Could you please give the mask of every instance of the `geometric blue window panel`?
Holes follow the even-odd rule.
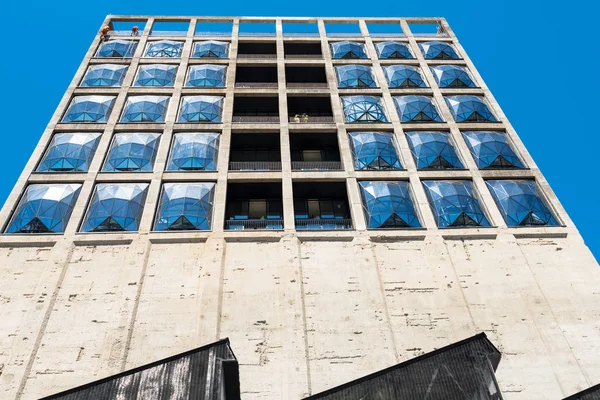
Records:
[[[226,66],[213,64],[207,64],[203,65],[194,65],[190,67],[188,79],[186,86],[191,87],[209,87],[220,88],[225,87],[226,73]]]
[[[425,180],[423,183],[431,207],[438,226],[439,228],[452,227],[489,226],[490,225],[484,213],[474,192],[471,181],[463,180],[451,180],[443,181]]]
[[[126,65],[110,64],[101,64],[99,65],[93,65],[89,67],[87,72],[80,85],[82,87],[117,87],[121,85],[128,67]]]
[[[96,56],[102,58],[108,57],[125,58],[132,58],[137,46],[137,41],[119,40],[110,40],[112,41],[105,42],[101,44]]]
[[[172,87],[174,84],[178,67],[176,65],[160,64],[142,64],[139,69],[137,77],[133,86],[137,86],[148,87],[152,86],[161,87]]]
[[[105,172],[119,172],[128,171],[145,172],[152,171],[160,136],[160,133],[117,133],[114,136],[103,170]]]
[[[488,180],[486,182],[497,205],[505,221],[509,227],[524,226],[555,226],[559,225],[546,203],[540,196],[535,181],[527,179],[525,180]]]
[[[374,96],[341,96],[342,103],[345,116],[345,122],[349,123],[382,122],[388,122],[384,109],[381,103],[381,98]]]
[[[102,133],[90,132],[81,132],[79,133],[58,133],[53,136],[51,141],[45,154],[37,169],[38,172],[86,172],[92,159]]]
[[[470,95],[458,95],[456,96],[446,96],[445,99],[456,122],[497,122],[497,120],[486,103],[483,97]]]
[[[100,123],[107,122],[109,114],[113,106],[116,96],[88,95],[90,96],[78,96],[74,97],[64,117],[63,117],[62,122],[95,122]]]
[[[506,134],[502,132],[474,131],[463,131],[463,136],[479,169],[493,169],[502,168],[506,169],[513,168],[525,168],[525,166],[516,154],[508,141]]]
[[[126,102],[121,120],[121,122],[164,122],[164,120],[170,98],[169,96],[159,96],[147,95],[145,96],[132,96],[128,97]]]
[[[418,169],[460,169],[464,168],[456,153],[456,151],[447,132],[436,132],[412,131],[406,133],[407,138]]]
[[[335,67],[337,74],[339,88],[376,88],[377,84],[373,76],[372,71],[370,66],[360,65],[345,65]]]
[[[404,88],[427,87],[426,83],[420,73],[418,68],[407,65],[392,65],[383,68],[387,80],[390,88]]]
[[[408,181],[363,181],[359,183],[361,190],[363,204],[363,208],[369,229],[392,228],[407,228],[411,227],[416,228],[421,227],[420,223],[415,211],[409,187]]]
[[[167,171],[217,171],[217,162],[220,134],[209,132],[204,133],[200,132],[182,132],[174,134],[173,144],[167,167]]]
[[[5,233],[62,233],[69,219],[80,190],[82,184],[34,184],[28,186],[15,211]]]
[[[97,184],[81,229],[82,232],[137,231],[141,219],[148,188],[148,184],[144,183],[103,183]]]
[[[460,59],[460,57],[454,48],[451,44],[438,41],[429,41],[431,42],[419,43],[419,46],[423,54],[425,59]]]
[[[401,122],[443,122],[434,103],[433,98],[429,96],[415,95],[408,95],[406,96],[395,96],[393,97]]]
[[[182,52],[183,48],[183,42],[179,42],[166,40],[159,41],[149,42],[145,57],[157,57],[176,58],[181,57]]]
[[[196,42],[192,54],[192,58],[228,58],[228,43],[224,42],[216,41],[208,41]]]
[[[210,96],[200,95],[198,96],[183,96],[181,106],[178,122],[208,122],[221,123],[224,96]]]
[[[364,59],[368,58],[364,48],[363,44],[355,42],[345,41],[340,41],[342,42],[331,43],[332,59]]]
[[[386,132],[349,132],[351,143],[352,153],[354,158],[355,170],[401,170],[402,166],[398,157],[397,151],[393,134]]]
[[[391,41],[376,43],[376,48],[380,59],[415,59],[407,44],[399,42]]]
[[[477,86],[465,68],[454,65],[440,65],[431,67],[431,70],[440,88],[454,88],[477,87]]]
[[[215,183],[202,182],[204,183],[164,183],[159,208],[154,229],[157,231],[206,230],[211,230],[211,225],[213,202]]]

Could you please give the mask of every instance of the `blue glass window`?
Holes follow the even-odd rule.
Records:
[[[464,67],[453,65],[440,65],[431,67],[431,70],[440,88],[456,88],[477,87],[470,75]]]
[[[117,133],[114,137],[103,170],[105,172],[121,172],[128,171],[145,172],[152,171],[160,136],[160,133]]]
[[[134,86],[138,86],[147,87],[151,86],[164,87],[170,87],[174,86],[177,71],[178,67],[176,65],[160,64],[141,64],[137,76]]]
[[[188,80],[186,86],[191,87],[211,87],[220,88],[225,87],[226,73],[226,66],[213,64],[208,64],[204,65],[192,65],[189,70]]]
[[[523,164],[512,148],[505,133],[499,132],[475,131],[464,131],[462,134],[479,169],[516,168],[525,168]]]
[[[391,41],[376,43],[376,48],[380,59],[415,59],[410,49],[406,43]]]
[[[174,134],[173,144],[167,167],[167,171],[192,171],[196,170],[215,171],[217,168],[217,162],[220,134],[208,132],[206,133],[183,132]]]
[[[376,88],[377,84],[373,76],[372,71],[370,66],[360,65],[346,65],[335,67],[337,72],[338,86],[341,88]]]
[[[458,95],[456,96],[446,96],[445,99],[456,122],[497,122],[496,118],[485,101],[483,97],[470,95]]]
[[[87,171],[102,133],[88,132],[82,132],[80,133],[58,133],[54,135],[42,160],[37,169],[38,172],[83,172]]]
[[[181,106],[178,122],[208,122],[221,123],[223,103],[224,98],[221,96],[201,96],[183,96]]]
[[[126,65],[110,64],[101,64],[99,65],[93,65],[89,67],[86,74],[81,83],[81,87],[120,87],[128,68]]]
[[[459,158],[456,153],[455,149],[447,132],[435,132],[414,131],[410,132],[405,132],[411,149],[411,151],[418,169],[459,169],[464,168]]]
[[[409,183],[405,181],[364,181],[359,183],[361,189],[363,208],[369,229],[396,228],[421,227],[420,223],[415,211],[409,187]]]
[[[194,49],[192,54],[192,58],[228,58],[228,43],[224,42],[216,41],[204,41],[200,42],[195,42]]]
[[[507,225],[511,227],[520,226],[555,226],[559,225],[546,203],[540,196],[535,180],[488,180],[486,182],[497,205]]]
[[[345,116],[345,122],[349,123],[382,122],[388,122],[384,109],[381,103],[381,98],[374,96],[341,96],[342,103]]]
[[[342,42],[331,43],[332,59],[364,59],[368,58],[364,48],[363,44],[355,42],[345,41],[340,41]]]
[[[5,233],[63,233],[81,189],[81,184],[34,184],[28,186],[18,205],[6,230]]]
[[[453,46],[448,43],[437,41],[431,41],[429,42],[419,43],[419,46],[423,54],[425,59],[460,59],[460,57]]]
[[[354,159],[355,170],[398,170],[403,168],[398,157],[397,151],[393,134],[384,132],[351,132],[349,134],[351,141],[351,146]]]
[[[170,98],[169,96],[157,96],[148,95],[144,96],[131,96],[127,99],[122,117],[120,122],[155,122],[159,123],[164,122],[164,120]]]
[[[155,231],[176,230],[211,230],[211,225],[214,191],[215,183],[166,183],[163,186],[159,209],[157,215],[155,226]]]
[[[146,57],[156,57],[177,58],[181,57],[182,52],[183,48],[183,42],[172,41],[166,40],[157,41],[149,42],[148,47],[146,53]]]
[[[119,40],[111,40],[101,44],[97,53],[96,57],[104,58],[108,57],[125,58],[132,58],[137,47],[137,41]]]
[[[393,65],[384,67],[385,76],[390,88],[404,88],[427,87],[427,85],[422,77],[418,68],[407,65]]]
[[[90,122],[103,123],[107,121],[115,100],[116,96],[109,96],[92,95],[88,96],[77,96],[73,98],[65,115],[62,120],[62,122]]]
[[[426,180],[423,184],[438,226],[439,228],[452,227],[488,226],[490,225],[476,197],[471,181],[461,180],[440,181]]]
[[[142,183],[122,183],[118,184],[109,183],[105,184],[97,184],[81,229],[82,232],[132,231],[138,231],[141,218],[147,193],[148,184]]]
[[[438,111],[435,105],[433,98],[429,96],[415,95],[409,95],[405,96],[395,96],[393,97],[396,108],[402,122],[444,122]]]

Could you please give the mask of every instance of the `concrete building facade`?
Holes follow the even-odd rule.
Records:
[[[109,37],[96,36],[0,215],[0,398],[35,399],[227,337],[240,363],[242,399],[299,399],[484,331],[503,354],[496,376],[505,399],[560,399],[600,382],[600,272],[596,261],[444,18],[293,18],[108,16],[102,25],[110,27]],[[174,161],[178,134],[202,133],[213,140],[194,161],[204,165],[186,168]],[[197,42],[216,41],[209,58],[199,54]],[[386,138],[391,142],[368,148],[362,159],[358,145]],[[118,30],[117,24],[140,25],[139,36]],[[202,30],[211,25],[231,24],[230,32]],[[175,205],[182,188],[188,190],[179,214]],[[392,160],[377,152],[382,148],[397,150]],[[55,146],[78,135],[74,148]],[[176,31],[160,30],[161,23],[184,26]],[[219,42],[227,43],[225,53],[218,56]],[[184,213],[193,208],[195,220]]]

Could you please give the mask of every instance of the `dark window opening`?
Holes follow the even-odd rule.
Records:
[[[286,83],[287,87],[292,88],[298,87],[299,88],[307,87],[308,88],[313,87],[317,88],[322,87],[327,87],[327,81],[325,69],[324,67],[285,67]]]
[[[278,97],[245,97],[237,96],[234,98],[233,113],[233,122],[246,123],[279,123],[279,110]]]
[[[283,218],[282,189],[280,183],[228,183],[226,212],[225,217],[225,229],[230,230],[261,229],[271,229],[278,230],[283,229]]]
[[[240,88],[263,87],[277,87],[277,68],[273,66],[274,67],[238,67],[236,71],[236,81],[235,86]]]
[[[331,105],[330,97],[304,97],[288,96],[288,112],[291,123],[332,123],[334,120]]]
[[[248,171],[281,171],[280,137],[278,133],[261,133],[257,134],[253,133],[232,133],[229,166],[229,170]]]
[[[284,53],[286,58],[322,58],[321,44],[317,42],[315,43],[301,43],[289,42],[284,44]]]
[[[346,186],[344,182],[297,182],[293,184],[295,224],[297,230],[329,230],[352,229],[352,223],[347,198]]]
[[[337,134],[333,133],[296,133],[290,135],[290,143],[292,167],[293,170],[343,170],[338,145]]]
[[[273,42],[238,42],[238,58],[276,58],[277,51],[276,48],[276,44]]]

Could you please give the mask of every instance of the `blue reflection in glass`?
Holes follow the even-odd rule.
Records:
[[[361,190],[363,204],[363,208],[369,229],[421,227],[420,223],[415,211],[409,187],[409,183],[405,181],[364,181],[359,183]]]
[[[172,41],[168,40],[157,41],[149,42],[148,47],[146,53],[146,57],[156,57],[177,58],[181,57],[183,46],[183,42]]]
[[[95,57],[103,58],[107,57],[126,58],[132,58],[137,47],[137,41],[119,40],[111,40],[101,44]]]
[[[354,159],[355,170],[398,170],[403,168],[398,157],[393,134],[384,132],[350,132],[349,136],[351,140],[351,146]]]
[[[127,171],[146,172],[152,171],[160,136],[160,133],[117,133],[114,137],[106,162],[103,169],[104,172],[123,172]]]
[[[121,122],[155,122],[159,123],[164,122],[164,120],[170,98],[169,96],[156,96],[149,95],[145,96],[132,96],[128,97],[121,120]]]
[[[108,118],[113,106],[116,96],[108,96],[92,95],[90,96],[78,96],[74,97],[62,121],[66,123],[71,122],[91,122],[102,123],[107,122]]]
[[[337,72],[338,86],[341,88],[373,88],[378,87],[372,73],[371,67],[363,65],[345,65],[335,67]]]
[[[430,68],[440,88],[456,88],[475,87],[477,86],[465,68],[460,66],[452,65],[441,65],[437,66],[434,66]]]
[[[374,96],[341,96],[341,99],[345,116],[345,122],[349,123],[380,122],[388,122],[384,109],[381,103],[381,98]]]
[[[228,43],[224,42],[216,41],[204,41],[200,42],[196,42],[192,54],[192,58],[228,58]]]
[[[393,97],[396,108],[402,122],[444,122],[435,105],[433,98],[429,96],[413,95],[408,95],[406,96],[395,96]]]
[[[331,43],[332,59],[364,59],[368,58],[364,48],[363,44],[355,42],[347,41],[340,41],[342,42]]]
[[[426,180],[423,183],[435,218],[439,228],[454,227],[489,226],[490,225],[475,195],[471,181],[461,180],[438,181]]]
[[[170,87],[174,86],[177,71],[178,67],[176,65],[160,64],[142,64],[139,69],[137,77],[134,86],[148,87],[152,86],[163,87]]]
[[[427,86],[418,68],[407,65],[392,65],[383,68],[386,79],[390,88],[402,88],[427,87]]]
[[[409,144],[418,169],[459,169],[464,168],[459,158],[447,132],[412,131],[406,133]]]
[[[53,136],[51,141],[45,154],[37,169],[38,172],[86,172],[92,159],[102,133],[92,132],[80,132],[78,133],[58,133]]]
[[[553,215],[545,201],[541,198],[535,180],[488,180],[486,182],[497,205],[507,225],[511,227],[522,226],[558,226],[559,224]]]
[[[496,118],[485,101],[483,97],[470,95],[458,95],[456,96],[446,96],[445,100],[456,122],[497,122]]]
[[[208,132],[204,133],[200,132],[183,132],[174,134],[173,144],[167,167],[167,171],[192,171],[196,170],[215,171],[217,168],[217,160],[220,135],[217,133]]]
[[[164,183],[159,208],[157,215],[155,227],[155,231],[167,231],[210,230],[211,225],[214,191],[215,183],[202,182],[204,183]]]
[[[99,65],[93,65],[89,67],[87,72],[81,83],[81,87],[120,87],[128,68],[126,65],[110,64],[101,64]]]
[[[423,54],[425,59],[460,59],[460,57],[453,46],[449,43],[437,41],[431,41],[429,42],[419,43],[419,46]]]
[[[178,122],[208,122],[219,123],[221,122],[223,102],[224,98],[221,96],[204,96],[183,96],[181,106]]]
[[[497,169],[520,168],[526,168],[523,164],[512,148],[505,133],[501,132],[475,131],[463,131],[463,136],[479,169]]]
[[[207,64],[203,65],[194,65],[190,67],[188,78],[186,86],[191,87],[211,87],[220,88],[225,87],[226,71],[226,66],[211,64]]]
[[[415,59],[407,44],[401,42],[389,41],[377,43],[375,44],[380,59]]]

